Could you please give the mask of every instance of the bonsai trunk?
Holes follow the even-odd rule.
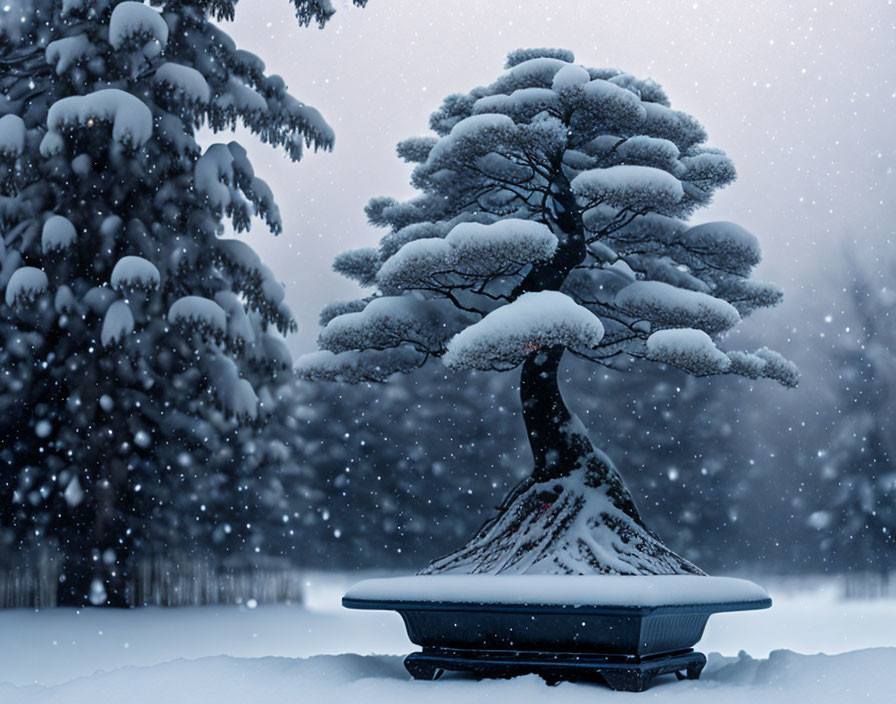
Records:
[[[493,574],[501,573],[618,574],[704,574],[698,568],[669,549],[644,523],[625,484],[610,459],[592,445],[581,422],[567,408],[558,386],[558,371],[564,350],[559,347],[533,353],[523,364],[520,387],[523,415],[534,460],[533,473],[509,493],[498,509],[497,515],[485,523],[466,546],[431,563],[422,574],[450,573]]]

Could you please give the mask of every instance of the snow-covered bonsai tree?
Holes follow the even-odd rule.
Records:
[[[431,564],[427,572],[516,573],[530,572],[639,574],[700,573],[699,569],[666,547],[644,523],[613,462],[592,444],[562,398],[557,374],[566,351],[598,364],[621,368],[630,360],[651,360],[695,375],[730,374],[770,378],[790,387],[798,381],[795,367],[770,349],[724,352],[716,342],[752,310],[777,303],[781,295],[775,286],[748,279],[760,256],[757,239],[737,225],[719,221],[690,227],[686,219],[736,176],[733,165],[721,150],[702,146],[707,134],[694,118],[672,109],[658,84],[616,71],[581,67],[567,50],[537,49],[511,52],[503,75],[488,86],[446,98],[429,123],[437,136],[408,139],[398,145],[399,156],[416,164],[411,181],[421,194],[407,203],[378,197],[366,207],[371,224],[388,228],[378,247],[347,252],[336,259],[336,270],[376,290],[368,299],[330,305],[318,342],[322,350],[300,359],[299,373],[313,379],[382,380],[438,357],[450,369],[509,370],[521,365],[520,396],[534,463],[532,474],[507,497],[497,514],[463,547]]]
[[[234,141],[201,148],[194,135],[203,124],[216,132],[241,125],[297,161],[304,145],[330,149],[334,135],[317,111],[290,96],[280,76],[267,75],[261,59],[240,49],[213,20],[232,19],[237,0],[155,0],[151,3],[114,0],[22,0],[0,10],[0,366],[0,487],[4,525],[36,543],[57,541],[66,555],[60,599],[80,603],[88,592],[95,603],[125,604],[132,554],[145,548],[158,514],[175,499],[199,512],[206,510],[198,491],[204,471],[226,475],[237,461],[228,439],[237,424],[262,424],[279,373],[293,364],[280,335],[294,326],[281,286],[248,245],[237,239],[221,237],[227,217],[237,233],[247,230],[256,215],[276,234],[282,225],[269,187],[254,174],[244,149]],[[329,0],[293,0],[300,23],[323,22],[333,13]]]

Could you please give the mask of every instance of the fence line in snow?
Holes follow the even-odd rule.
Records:
[[[288,567],[242,568],[221,567],[209,561],[172,560],[163,556],[139,561],[127,592],[127,601],[132,606],[180,606],[241,604],[254,600],[257,604],[274,603],[299,603],[303,601],[304,579],[302,571]],[[0,609],[19,608],[51,608],[57,606],[57,588],[61,571],[61,559],[57,554],[42,552],[26,560],[0,568]]]

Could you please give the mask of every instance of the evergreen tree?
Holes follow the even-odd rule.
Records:
[[[277,234],[282,224],[269,187],[255,175],[244,149],[234,142],[214,144],[202,151],[195,131],[204,125],[217,132],[241,125],[297,161],[305,145],[330,149],[334,134],[316,111],[290,96],[280,76],[267,75],[261,59],[240,49],[213,20],[233,18],[236,0],[157,0],[150,5],[119,0],[24,0],[0,14],[0,290],[6,292],[0,306],[0,457],[3,522],[17,547],[56,541],[66,555],[60,602],[125,605],[134,555],[167,545],[175,508],[188,521],[201,511],[203,480],[213,471],[227,484],[242,467],[241,449],[229,443],[241,426],[264,423],[277,382],[292,363],[281,337],[295,327],[280,284],[246,243],[221,237],[226,218],[237,233],[247,230],[255,215]],[[293,0],[300,23],[323,22],[333,13],[328,0]]]
[[[377,247],[348,252],[336,259],[335,269],[376,291],[365,300],[331,305],[325,312],[319,351],[300,360],[299,372],[309,378],[377,382],[440,357],[449,369],[509,370],[521,365],[522,411],[534,460],[533,473],[508,495],[497,515],[462,548],[430,565],[428,572],[700,573],[696,567],[672,551],[647,527],[612,461],[592,445],[578,419],[567,409],[557,382],[565,350],[599,365],[623,369],[632,361],[653,360],[693,375],[734,374],[794,385],[798,376],[794,366],[772,350],[723,352],[715,343],[743,317],[780,299],[778,288],[748,278],[760,255],[755,237],[731,222],[688,226],[686,219],[736,176],[733,165],[723,152],[702,145],[707,135],[694,118],[673,109],[660,86],[617,71],[577,66],[568,50],[540,49],[512,52],[503,75],[488,86],[447,98],[429,121],[436,137],[413,138],[398,144],[398,155],[416,165],[411,182],[421,193],[407,203],[376,197],[366,208],[371,223],[389,229]]]
[[[896,551],[896,413],[893,402],[896,392],[896,338],[893,327],[896,316],[896,293],[892,286],[893,261],[884,267],[880,277],[873,276],[851,257],[847,256],[850,325],[835,344],[834,403],[838,411],[838,430],[833,435],[829,446],[823,450],[820,470],[822,492],[806,522],[818,533],[821,552],[827,562],[841,569],[874,571],[886,574],[891,569]]]
[[[433,366],[379,388],[373,385],[299,383],[284,413],[300,421],[294,436],[299,439],[293,456],[302,469],[287,486],[303,538],[301,560],[323,566],[366,567],[408,564],[426,553],[445,552],[476,529],[512,483],[523,477],[524,465],[520,458],[525,434],[509,388],[497,374],[469,373],[450,380],[440,368]],[[480,419],[487,415],[497,420],[485,425]],[[467,468],[464,472],[453,471],[458,465]]]

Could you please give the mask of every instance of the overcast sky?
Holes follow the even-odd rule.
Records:
[[[506,52],[519,47],[558,46],[574,50],[577,61],[590,66],[611,66],[654,79],[665,87],[674,107],[692,113],[707,127],[710,144],[725,149],[734,160],[740,177],[694,220],[735,220],[759,236],[766,258],[758,274],[782,285],[788,298],[779,311],[759,313],[751,324],[760,328],[830,312],[839,325],[836,294],[822,283],[836,275],[841,239],[892,245],[896,151],[896,8],[891,0],[843,2],[710,0],[565,1],[373,0],[362,10],[337,0],[338,13],[325,30],[297,26],[288,0],[245,0],[238,5],[236,21],[227,27],[240,46],[261,55],[271,72],[282,74],[295,97],[320,109],[337,133],[334,153],[310,154],[297,164],[241,135],[253,158],[257,173],[271,184],[284,217],[284,233],[275,239],[259,225],[248,239],[283,282],[301,330],[289,340],[294,353],[312,349],[317,330],[316,313],[328,299],[353,297],[357,289],[330,270],[333,256],[347,248],[375,245],[382,233],[366,224],[362,208],[375,195],[410,196],[409,167],[395,157],[394,144],[405,137],[427,133],[428,117],[445,95],[491,82],[501,73]],[[799,350],[780,350],[799,358]]]

